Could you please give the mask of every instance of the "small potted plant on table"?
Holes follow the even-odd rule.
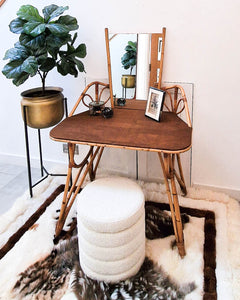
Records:
[[[53,4],[42,8],[43,16],[40,15],[38,9],[31,5],[25,5],[21,6],[17,13],[18,17],[11,22],[9,26],[11,32],[19,35],[19,40],[15,43],[14,48],[7,50],[4,59],[10,60],[3,68],[2,72],[7,78],[12,79],[13,84],[17,86],[21,85],[28,79],[38,74],[41,79],[41,87],[25,91],[21,94],[22,98],[21,105],[26,107],[26,119],[28,126],[39,129],[49,127],[58,123],[62,118],[64,113],[62,88],[56,87],[46,87],[46,78],[49,72],[55,68],[63,76],[69,74],[77,77],[79,72],[85,72],[83,62],[78,58],[84,58],[86,55],[86,45],[82,43],[75,48],[74,44],[77,38],[77,32],[73,36],[69,33],[78,29],[77,19],[69,15],[62,15],[69,7],[58,6]]]

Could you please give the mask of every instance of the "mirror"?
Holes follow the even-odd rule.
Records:
[[[161,84],[165,39],[165,34],[166,30],[164,27],[162,33],[118,33],[116,34],[108,32],[108,29],[105,29],[109,77],[110,90],[112,94],[111,97],[130,99],[147,100],[149,88],[150,86],[154,86],[160,88]]]

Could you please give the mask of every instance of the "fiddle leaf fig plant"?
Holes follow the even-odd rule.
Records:
[[[69,15],[62,15],[69,7],[58,6],[53,4],[43,8],[42,12],[43,16],[40,15],[38,9],[31,5],[25,5],[21,6],[17,13],[17,18],[12,21],[9,26],[11,32],[19,35],[19,40],[14,44],[14,48],[7,50],[3,59],[10,61],[3,68],[2,72],[7,78],[12,79],[13,84],[17,86],[21,85],[29,78],[37,74],[41,77],[42,89],[44,93],[46,78],[50,70],[56,68],[59,73],[64,76],[68,74],[78,77],[78,72],[85,72],[84,65],[80,59],[86,57],[86,45],[83,43],[75,47],[74,44],[77,38],[77,32],[73,36],[69,33],[78,29],[77,19]]]
[[[121,58],[121,62],[124,69],[129,69],[130,67],[130,76],[132,73],[133,68],[136,64],[137,54],[137,42],[128,41],[128,43],[126,47],[125,46],[125,51],[126,51],[122,57]]]

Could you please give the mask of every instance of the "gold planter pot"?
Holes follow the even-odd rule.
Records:
[[[122,75],[121,79],[121,83],[124,88],[134,88],[135,86],[135,77],[137,76],[133,75]]]
[[[24,120],[23,109],[25,106],[26,116],[26,121],[28,126],[30,127],[39,129],[46,128],[53,126],[60,122],[63,117],[64,113],[64,105],[63,103],[64,97],[62,93],[62,88],[54,87],[45,87],[45,95],[41,95],[42,88],[38,88],[27,90],[22,93],[21,92],[22,100],[21,99],[22,114]]]

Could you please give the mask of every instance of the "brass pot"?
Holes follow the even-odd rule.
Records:
[[[122,86],[125,88],[134,88],[135,86],[135,77],[137,76],[133,75],[122,75],[121,82]]]
[[[39,129],[46,128],[53,126],[60,122],[63,117],[64,113],[64,105],[63,103],[64,97],[62,93],[62,88],[54,87],[46,87],[44,96],[42,93],[42,88],[38,88],[27,90],[21,93],[22,98],[21,102],[22,114],[24,120],[23,109],[25,106],[26,114],[26,121],[28,126],[30,127]]]

